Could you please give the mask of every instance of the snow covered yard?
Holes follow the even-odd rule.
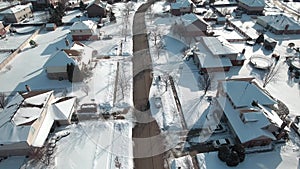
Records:
[[[56,157],[57,164],[57,168],[64,168],[67,166],[74,166],[77,168],[102,168],[112,169],[116,167],[117,161],[120,163],[122,168],[133,168],[132,154],[132,150],[131,133],[132,127],[129,122],[123,121],[108,122],[94,121],[88,121],[84,123],[79,123],[79,125],[74,128],[71,128],[71,132],[70,136],[65,138],[64,142],[58,142],[57,147]]]
[[[0,63],[7,58],[10,54],[10,52],[0,52]]]
[[[238,164],[239,165],[233,168],[240,169],[248,169],[253,168],[262,169],[274,169],[299,168],[299,150],[295,149],[296,148],[290,145],[278,145],[274,150],[270,152],[266,152],[246,154],[246,157],[244,161]],[[225,162],[223,162],[219,159],[217,155],[219,153],[215,152],[208,152],[210,153],[205,153],[197,154],[197,159],[199,167],[201,169],[219,168],[226,169],[230,169],[233,167],[228,167]]]
[[[65,87],[69,87],[72,85],[66,81],[57,81],[48,79],[44,70],[44,65],[48,59],[53,53],[57,51],[56,47],[62,49],[67,48],[63,39],[68,36],[69,30],[64,27],[60,27],[55,31],[49,32],[43,31],[34,38],[38,45],[38,46],[32,49],[29,45],[11,61],[8,65],[11,65],[11,70],[5,72],[0,75],[1,86],[0,90],[5,92],[8,91],[21,91],[25,90],[25,84],[30,85],[32,90],[38,89],[61,88]],[[9,79],[9,83],[4,83],[8,81]]]
[[[33,34],[30,33],[26,34],[22,34],[14,33],[10,34],[8,33],[5,38],[1,39],[0,40],[0,51],[3,50],[12,50],[16,49],[27,39]]]

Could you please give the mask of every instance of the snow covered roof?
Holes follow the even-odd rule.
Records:
[[[77,65],[77,61],[68,55],[64,50],[61,50],[57,52],[54,55],[50,56],[50,57],[47,62],[46,62],[44,66],[47,67],[53,67],[66,66],[68,64],[74,63],[72,64]]]
[[[80,21],[74,22],[72,26],[70,28],[71,32],[73,30],[94,30],[94,29],[96,25],[97,24],[93,21],[91,20],[87,20],[85,21]]]
[[[35,120],[40,117],[41,112],[42,114],[43,108],[44,106],[52,92],[47,92],[23,100],[23,102],[20,106],[16,113],[14,115],[12,119],[12,120],[17,126],[26,124]]]
[[[48,136],[52,126],[54,122],[54,119],[52,113],[46,113],[43,123],[42,122],[39,130],[39,131],[43,131],[42,132],[38,132],[38,133],[33,143],[32,142],[32,146],[37,147],[41,147],[43,146],[45,141]]]
[[[33,129],[32,125],[40,116],[47,106],[46,105],[50,97],[53,93],[53,91],[47,91],[41,92],[36,93],[32,92],[26,93],[22,95],[18,93],[15,95],[5,108],[0,114],[0,144],[10,144],[25,141],[27,141],[31,130],[37,130]],[[38,136],[33,139],[45,140],[47,138]],[[48,132],[44,130],[46,127],[45,127],[37,131]],[[50,126],[46,126],[51,129],[52,124]],[[48,120],[44,119],[44,122]],[[51,119],[50,122],[51,124]]]
[[[262,22],[267,24],[274,29],[279,30],[285,30],[285,29],[288,24],[288,30],[300,30],[300,26],[292,17],[288,17],[288,16],[281,14],[277,14],[279,15],[272,15],[262,16],[258,17],[257,22],[258,23]]]
[[[185,26],[189,25],[198,20],[207,25],[209,24],[205,21],[199,16],[193,13],[188,13],[190,14],[186,14],[181,16],[181,20],[182,20]]]
[[[239,2],[244,4],[250,7],[264,7],[265,5],[265,1],[263,0],[239,0]]]
[[[224,97],[225,96],[221,96],[217,98],[218,102],[226,116],[234,131],[241,142],[241,143],[245,143],[252,140],[262,138],[269,138],[273,140],[276,140],[275,136],[269,131],[263,128],[271,124],[263,112],[254,112],[244,113],[241,118],[240,113],[240,112],[232,106],[228,98]]]
[[[202,37],[201,39],[205,45],[210,51],[213,55],[223,55],[234,54],[238,54],[237,48],[236,50],[228,41],[223,38],[219,37]]]
[[[47,23],[46,26],[46,28],[52,28],[56,27],[56,24],[54,23]]]
[[[93,5],[93,4],[97,5],[102,8],[105,8],[106,10],[110,10],[111,5],[106,2],[104,2],[100,0],[94,0],[92,1],[87,5],[86,9]]]
[[[66,98],[63,98],[59,99],[52,104],[51,107],[54,116],[54,120],[67,120],[70,116],[72,113],[73,107],[75,103],[76,98],[74,97],[70,97]]]
[[[73,50],[80,51],[81,53],[81,63],[83,63],[88,64],[92,57],[92,53],[94,49],[80,42],[76,41],[71,45],[70,49]]]
[[[171,164],[171,169],[179,169],[177,168],[188,169],[186,168],[190,169],[194,169],[194,165],[193,165],[191,156],[189,155],[185,156],[184,156],[177,158],[174,159]]]
[[[208,52],[204,53],[195,52],[200,62],[201,67],[204,68],[212,68],[227,67],[231,67],[232,65],[232,64],[229,58],[225,57],[221,57],[215,56],[209,53]]]
[[[32,3],[27,3],[29,4],[21,5],[17,5],[8,9],[4,10],[5,11],[0,12],[2,14],[7,14],[7,13],[11,14],[16,13],[23,10],[27,8],[30,8],[31,4]]]
[[[236,107],[252,107],[251,105],[253,101],[257,101],[259,104],[264,105],[271,105],[276,104],[276,101],[274,100],[254,84],[250,82],[244,81],[232,81],[228,80],[230,81],[225,81],[221,82],[224,92],[226,92],[228,96],[233,103]]]
[[[170,3],[171,9],[175,9],[186,8],[190,7],[192,3],[195,7],[194,3],[190,0],[179,0],[174,3],[171,3],[171,5]]]
[[[85,45],[78,41],[74,41],[70,48],[72,50],[83,51],[85,46]]]

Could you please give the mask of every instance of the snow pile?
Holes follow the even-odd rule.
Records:
[[[180,157],[173,160],[171,164],[171,169],[176,169],[180,168],[185,169],[194,169],[193,163],[192,161],[192,157],[189,155],[181,157]]]

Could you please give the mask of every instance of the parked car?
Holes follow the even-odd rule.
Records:
[[[222,145],[231,145],[231,141],[227,138],[224,139],[223,137],[222,139],[220,139],[213,141],[213,146],[216,148],[218,148]]]

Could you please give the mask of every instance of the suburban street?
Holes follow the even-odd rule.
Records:
[[[164,140],[163,136],[159,135],[160,131],[158,124],[152,116],[149,107],[149,94],[150,88],[152,81],[152,63],[148,45],[147,32],[145,22],[145,13],[147,9],[153,2],[149,2],[140,6],[134,17],[133,28],[133,89],[134,87],[133,96],[133,100],[135,108],[135,118],[137,122],[133,130],[133,136],[134,146],[133,150],[134,158],[134,167],[137,169],[160,169],[164,168],[164,158],[163,160],[164,143],[163,145]]]

